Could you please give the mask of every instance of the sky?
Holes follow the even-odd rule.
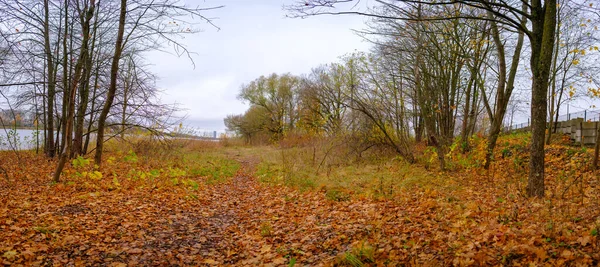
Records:
[[[161,52],[152,52],[146,58],[159,78],[157,85],[164,91],[160,100],[164,103],[176,103],[185,111],[180,114],[188,116],[183,125],[207,131],[225,131],[223,120],[228,114],[241,114],[249,107],[236,98],[241,86],[263,75],[274,73],[290,73],[298,75],[308,73],[311,69],[320,65],[337,61],[340,56],[356,51],[367,51],[370,47],[368,43],[354,33],[351,29],[365,29],[365,18],[357,16],[316,16],[303,19],[297,18],[286,18],[287,11],[283,10],[283,4],[291,4],[296,0],[195,0],[185,2],[189,6],[198,6],[205,7],[225,5],[223,8],[205,13],[220,29],[204,24],[199,25],[203,31],[181,40],[191,52],[196,52],[192,56],[195,67],[187,57],[181,57]]]

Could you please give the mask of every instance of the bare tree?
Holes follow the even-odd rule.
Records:
[[[62,171],[71,151],[72,136],[75,112],[75,100],[77,89],[84,74],[82,74],[84,66],[88,61],[87,59],[90,55],[88,49],[89,49],[90,29],[91,21],[94,17],[96,4],[95,0],[89,0],[89,2],[84,2],[83,7],[77,6],[77,8],[81,10],[80,15],[83,37],[79,57],[75,66],[74,72],[69,89],[68,104],[65,117],[65,129],[62,135],[66,136],[66,140],[62,149],[58,164],[53,177],[53,182],[59,182]]]
[[[338,11],[334,9],[341,4],[353,4],[354,0],[307,0],[288,7],[292,14],[299,17],[323,14],[350,14],[374,17],[414,21],[435,21],[462,18],[477,20],[492,20],[502,25],[524,33],[530,41],[531,51],[530,68],[532,72],[532,98],[531,105],[532,127],[532,143],[530,155],[530,170],[527,189],[528,196],[544,197],[544,147],[546,123],[547,95],[554,44],[556,27],[557,5],[557,0],[525,0],[503,1],[471,0],[442,1],[404,0],[395,1],[381,0],[375,1],[380,5],[397,11],[394,15],[390,16],[367,11],[367,12],[348,10]],[[459,5],[492,13],[493,18],[486,16],[473,16],[463,13],[442,13],[437,16],[424,18],[415,13],[414,9],[408,8],[414,5],[443,6]],[[524,4],[527,8],[525,13],[521,8]],[[525,17],[526,23],[522,23],[521,17]]]
[[[490,118],[491,126],[490,132],[488,136],[488,143],[484,167],[489,169],[498,137],[502,129],[502,125],[513,90],[524,40],[524,33],[519,31],[511,62],[510,68],[507,67],[505,45],[501,38],[500,30],[496,22],[493,18],[494,15],[488,11],[487,15],[490,20],[492,38],[497,52],[498,64],[498,78],[495,99],[493,109],[490,105],[485,93],[482,94],[486,109]],[[524,16],[521,23],[526,24]],[[523,12],[527,8],[523,3]]]
[[[121,4],[119,20],[118,33],[116,38],[110,75],[110,81],[103,108],[98,119],[98,123],[95,158],[95,163],[100,167],[102,162],[102,153],[107,120],[115,98],[116,94],[120,60],[124,51],[133,46],[137,46],[139,50],[156,49],[161,49],[165,41],[173,46],[178,55],[185,55],[189,57],[190,53],[185,46],[178,42],[176,38],[184,34],[188,34],[198,32],[190,27],[182,28],[183,24],[187,23],[182,17],[189,16],[198,18],[216,27],[209,18],[205,17],[202,12],[208,10],[215,9],[221,7],[203,8],[197,7],[192,9],[182,5],[177,1],[169,0],[154,1],[140,0],[126,1],[128,0],[122,0]],[[127,20],[128,17],[133,19]],[[168,24],[165,22],[169,20]]]
[[[110,83],[105,103],[98,121],[98,127],[95,158],[95,164],[101,167],[102,159],[102,155],[104,143],[104,137],[107,117],[115,97],[117,85],[117,77],[119,70],[119,63],[123,47],[123,42],[125,27],[125,21],[127,13],[127,0],[121,0],[117,39],[116,39],[110,74]]]

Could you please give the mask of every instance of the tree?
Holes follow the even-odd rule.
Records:
[[[45,64],[47,71],[46,81],[48,82],[47,89],[47,97],[46,106],[47,108],[45,124],[46,128],[45,147],[46,154],[50,157],[54,157],[55,153],[54,134],[54,105],[56,86],[56,75],[54,69],[54,62],[50,40],[49,19],[50,14],[49,7],[49,0],[44,0],[44,13],[43,34],[44,38]]]
[[[242,136],[245,140],[247,144],[261,143],[270,137],[271,133],[267,130],[266,125],[269,121],[269,112],[264,108],[259,106],[253,105],[242,115],[228,115],[224,120],[225,125],[229,131],[232,131]]]
[[[548,93],[549,105],[549,129],[545,144],[550,144],[551,140],[552,134],[556,133],[561,106],[567,101],[570,101],[585,94],[582,90],[578,93],[576,89],[587,87],[588,81],[595,76],[594,69],[596,69],[593,54],[595,51],[593,48],[597,42],[597,30],[594,30],[595,24],[579,6],[566,5],[566,0],[562,0],[560,5],[557,20],[557,25],[555,48],[551,72],[550,89]]]
[[[381,0],[376,3],[397,10],[397,15],[391,16],[380,15],[372,12],[348,11],[331,11],[341,4],[354,4],[352,0],[305,0],[287,8],[296,16],[306,16],[322,14],[349,14],[414,21],[425,21],[450,20],[458,18],[464,18],[476,20],[493,20],[502,25],[525,33],[529,40],[531,49],[530,68],[532,72],[532,97],[531,106],[532,128],[532,142],[530,154],[530,169],[527,190],[528,196],[544,197],[544,147],[546,123],[547,95],[554,44],[556,26],[557,0],[532,0],[496,1],[474,0],[440,1],[404,0],[396,1]],[[491,19],[486,15],[482,16],[473,16],[462,13],[455,13],[443,14],[435,17],[421,18],[408,7],[415,5],[440,6],[458,5],[491,13],[495,18]],[[520,6],[527,5],[527,12],[523,12]],[[522,23],[521,17],[525,17],[528,23]]]
[[[123,42],[125,27],[125,21],[127,13],[127,0],[121,0],[117,38],[115,44],[114,54],[111,65],[110,76],[110,82],[104,106],[100,114],[98,122],[97,142],[96,143],[95,164],[101,167],[104,141],[104,137],[106,124],[106,120],[115,97],[117,86],[117,77],[119,70],[119,63],[123,49]]]
[[[83,8],[77,6],[80,11],[80,20],[82,28],[83,39],[81,45],[80,53],[76,63],[71,83],[69,88],[69,92],[67,113],[65,116],[65,130],[63,134],[66,138],[66,142],[64,143],[56,170],[53,177],[53,182],[59,182],[60,176],[71,151],[72,138],[75,110],[75,100],[77,89],[80,85],[82,74],[84,66],[88,62],[88,58],[90,55],[88,50],[89,48],[90,29],[91,21],[95,13],[95,0],[90,0],[89,2],[85,2]]]
[[[124,51],[134,47],[136,51],[153,50],[159,49],[166,42],[173,46],[178,55],[191,56],[186,47],[177,41],[176,37],[197,32],[181,18],[185,16],[197,17],[211,25],[216,27],[211,21],[200,13],[204,11],[222,7],[204,8],[189,8],[176,1],[167,0],[155,1],[134,0],[130,1],[122,0],[119,14],[118,31],[113,52],[108,90],[105,97],[103,107],[98,118],[98,123],[95,158],[95,163],[100,167],[102,162],[102,152],[107,121],[117,92],[117,82],[121,57]]]
[[[503,122],[514,87],[514,85],[524,40],[524,35],[523,31],[519,31],[511,62],[509,69],[506,62],[506,54],[504,42],[501,39],[500,30],[496,22],[492,13],[488,11],[487,15],[490,20],[492,38],[497,52],[498,64],[498,78],[496,91],[496,95],[493,108],[490,105],[485,93],[482,94],[491,124],[491,128],[488,137],[488,142],[484,167],[485,169],[489,169],[498,137],[501,131]],[[522,11],[525,12],[526,6],[524,3]],[[523,26],[526,22],[524,16],[522,22]]]
[[[157,134],[175,119],[171,116],[177,107],[158,103],[155,78],[141,60],[132,60],[144,52],[160,49],[167,45],[173,46],[178,56],[190,56],[189,51],[177,40],[181,36],[198,32],[194,27],[200,20],[214,26],[202,13],[213,8],[190,8],[176,0],[140,0],[118,1],[89,0],[67,1],[16,1],[0,0],[0,29],[15,29],[10,31],[1,30],[0,41],[2,46],[0,62],[0,78],[9,82],[1,84],[4,88],[14,88],[16,103],[21,107],[34,110],[35,116],[43,117],[42,124],[44,130],[45,152],[50,157],[61,154],[54,179],[57,181],[68,158],[87,153],[91,134],[98,130],[97,162],[100,167],[103,141],[107,141],[106,130],[113,128],[117,134],[133,127],[140,127]],[[132,68],[123,75],[120,67],[124,64],[121,53],[131,59]],[[113,119],[117,113],[120,117],[119,122]],[[117,19],[112,14],[120,13]]]
[[[349,100],[348,104],[350,108],[359,112],[368,120],[373,127],[369,134],[379,143],[389,146],[408,162],[413,163],[415,161],[410,141],[410,137],[405,110],[405,103],[403,95],[404,83],[402,79],[395,76],[398,70],[387,68],[397,64],[381,59],[386,57],[382,54],[368,56],[357,54],[352,57],[347,59],[347,65],[352,66],[360,73],[358,80],[355,85],[350,86],[356,88],[351,91],[351,95],[346,96]]]
[[[323,131],[331,136],[339,134],[344,128],[344,123],[347,112],[348,97],[350,88],[346,78],[347,68],[343,65],[334,63],[313,69],[310,75],[302,80],[302,84],[299,88],[299,96],[301,100],[300,109],[302,113],[300,120],[304,123],[306,128],[312,129],[316,132]]]
[[[290,74],[277,75],[272,73],[269,77],[262,76],[246,85],[243,85],[240,93],[237,97],[241,100],[246,101],[252,105],[261,107],[268,113],[268,120],[265,124],[266,129],[271,133],[273,139],[278,140],[287,132],[294,130],[295,125],[298,119],[297,108],[296,110],[297,89],[299,85],[299,78]]]
[[[480,91],[483,91],[483,80],[485,75],[481,72],[485,72],[484,67],[490,50],[490,46],[488,41],[489,37],[489,22],[483,21],[474,26],[471,34],[473,35],[470,45],[474,47],[468,50],[466,63],[469,74],[469,76],[465,91],[465,98],[463,104],[462,122],[461,131],[461,142],[463,154],[470,151],[469,137],[474,133],[475,123],[477,119],[478,101],[480,95],[484,95],[486,93],[484,92],[480,94]]]

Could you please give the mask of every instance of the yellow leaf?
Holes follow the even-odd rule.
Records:
[[[87,230],[86,233],[91,234],[93,235],[98,234],[99,231],[97,230]]]
[[[261,249],[260,251],[263,253],[266,253],[270,251],[271,250],[271,246],[269,245],[264,245]]]
[[[18,254],[17,252],[13,250],[10,250],[6,252],[3,255],[3,257],[10,260],[11,259],[17,255]]]

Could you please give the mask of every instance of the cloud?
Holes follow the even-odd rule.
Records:
[[[225,4],[225,8],[210,12],[210,17],[215,16],[220,18],[214,21],[220,28],[219,32],[207,25],[204,32],[189,36],[181,41],[192,51],[196,53],[192,56],[196,67],[185,57],[178,57],[160,52],[148,53],[147,60],[153,65],[152,69],[159,77],[158,86],[164,90],[163,102],[169,103],[178,102],[186,109],[189,125],[209,130],[224,130],[223,119],[226,115],[242,113],[248,107],[236,98],[241,85],[264,75],[272,73],[283,73],[302,74],[319,65],[336,61],[340,56],[357,50],[364,51],[368,49],[368,44],[350,30],[364,28],[363,18],[355,16],[320,16],[303,19],[287,19],[279,1],[207,1],[190,1],[189,5],[207,6]]]

